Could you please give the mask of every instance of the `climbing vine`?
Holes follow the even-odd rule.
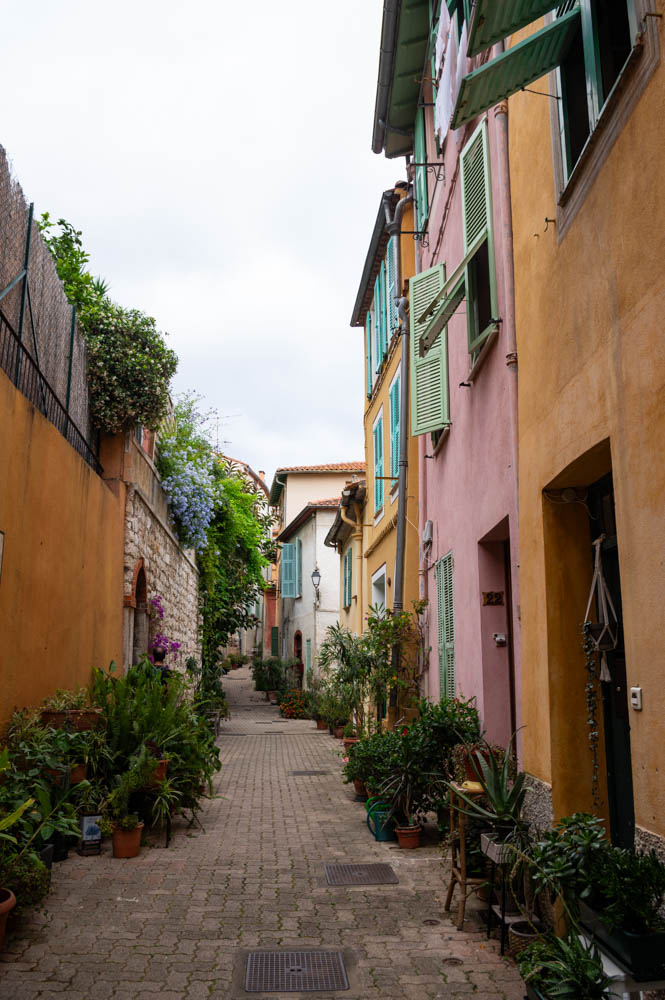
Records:
[[[591,788],[593,803],[597,808],[601,805],[599,794],[599,760],[598,753],[599,733],[597,712],[598,708],[598,691],[596,650],[596,645],[590,633],[590,623],[586,622],[582,627],[582,646],[585,658],[585,667],[587,678],[585,689],[587,712],[588,740],[592,758],[592,783]]]

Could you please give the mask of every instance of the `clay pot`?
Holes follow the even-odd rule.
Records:
[[[11,890],[2,888],[0,891],[0,947],[4,940],[7,918],[10,912],[16,905],[16,898]]]
[[[168,759],[164,758],[158,762],[152,774],[151,780],[148,787],[153,787],[166,778]]]
[[[58,729],[66,729],[80,732],[98,728],[102,723],[101,711],[96,709],[56,710],[45,709],[40,712],[42,725]]]
[[[341,740],[344,739],[344,726],[340,726],[338,727],[333,727],[333,736],[336,738]]]
[[[489,751],[482,749],[478,750],[474,750],[471,754],[465,751],[463,760],[466,778],[467,781],[478,782],[478,776],[473,766],[479,767],[476,756],[478,752],[489,762]]]
[[[357,797],[365,801],[368,797],[368,791],[364,783],[361,779],[354,779],[353,783],[356,794]]]
[[[403,849],[414,849],[420,847],[420,838],[422,829],[419,825],[408,827],[395,827],[395,831],[397,835],[399,847]]]
[[[328,726],[326,722],[320,719],[316,719],[316,726],[317,730],[324,731],[328,730]]]
[[[133,830],[123,830],[119,828],[114,828],[112,836],[113,858],[133,858],[139,855],[140,848],[141,835],[144,825],[142,821]]]
[[[359,739],[355,737],[344,737],[344,749],[348,751],[349,747],[355,743],[359,742]]]
[[[71,768],[70,773],[70,785],[78,784],[85,780],[87,776],[87,764],[79,764]]]

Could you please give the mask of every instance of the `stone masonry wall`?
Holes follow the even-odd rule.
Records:
[[[182,548],[168,525],[155,511],[140,488],[135,483],[128,486],[125,516],[124,592],[126,600],[132,594],[136,565],[142,560],[145,573],[148,599],[156,593],[162,596],[165,613],[164,619],[153,624],[152,628],[179,642],[181,646],[177,659],[169,658],[169,665],[183,671],[187,656],[201,657],[197,631],[198,621],[198,574],[193,555]],[[128,646],[131,652],[131,639]]]

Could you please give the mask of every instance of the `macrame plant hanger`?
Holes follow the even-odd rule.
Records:
[[[612,681],[606,658],[606,651],[615,649],[618,641],[618,619],[610,593],[603,574],[601,554],[601,548],[606,536],[603,534],[592,543],[595,551],[594,562],[594,570],[589,598],[585,615],[585,628],[601,657],[600,681]],[[596,634],[586,627],[591,625],[589,614],[594,597],[596,597],[599,627]],[[613,625],[611,620],[610,615],[613,619]]]

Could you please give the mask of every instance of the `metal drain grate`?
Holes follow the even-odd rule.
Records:
[[[328,775],[331,773],[326,770],[293,770],[288,772],[289,776],[313,776]]]
[[[399,880],[391,866],[386,863],[376,863],[372,864],[330,864],[324,866],[327,881],[329,885],[341,886],[348,885],[377,885],[398,884]]]
[[[245,992],[303,992],[349,990],[349,985],[341,953],[320,951],[310,952],[251,952],[248,958],[245,983]]]

